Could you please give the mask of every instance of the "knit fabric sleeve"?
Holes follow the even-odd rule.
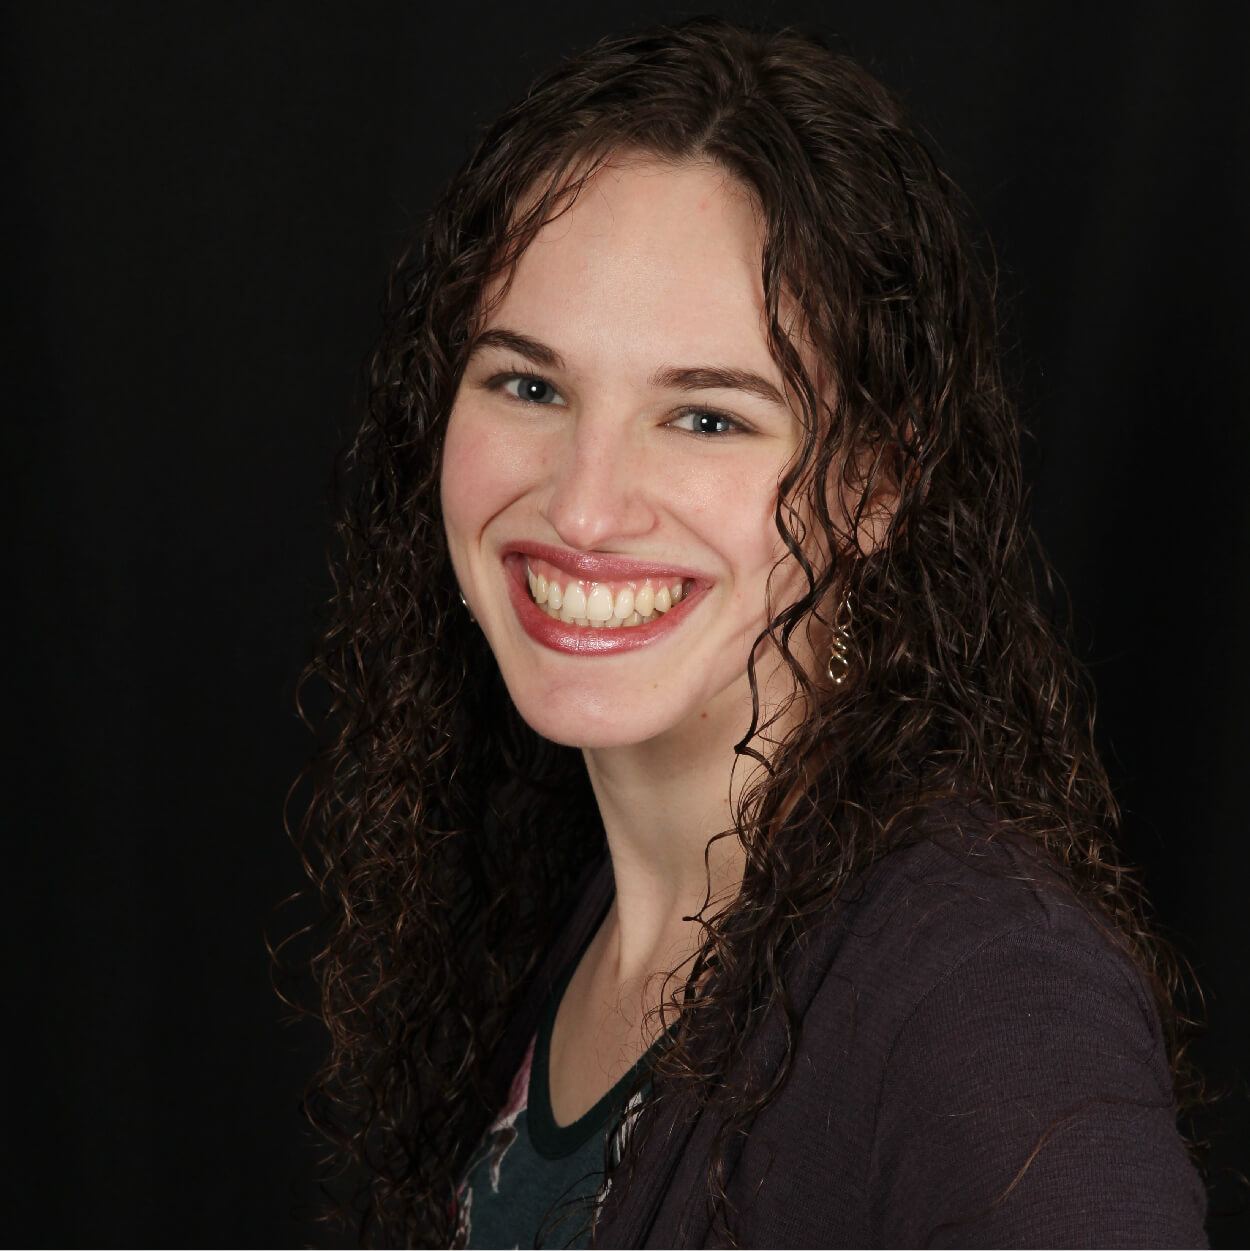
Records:
[[[1036,925],[996,934],[970,952],[921,997],[896,1036],[881,1078],[871,1170],[876,1245],[898,1247],[1205,1247],[1203,1186],[1176,1130],[1171,1078],[1152,1003],[1119,953]]]

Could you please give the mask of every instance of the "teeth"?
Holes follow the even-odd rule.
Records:
[[[573,618],[587,618],[587,597],[579,582],[571,582],[566,588],[564,594],[563,609]]]
[[[648,624],[658,619],[659,613],[653,613],[645,617],[641,616],[635,611],[625,620],[615,617],[607,621],[595,621],[588,618],[571,618],[566,611],[554,612],[549,603],[542,606],[547,615],[568,624],[591,628],[628,628],[643,624]]]
[[[528,570],[528,582],[531,594],[536,603],[541,605],[547,602],[548,588],[547,580],[543,575],[535,574],[532,570]]]
[[[684,584],[680,581],[655,588],[648,582],[638,589],[626,585],[614,597],[608,584],[585,584],[573,579],[564,587],[527,568],[527,581],[532,599],[550,616],[567,624],[593,628],[618,628],[650,623],[684,598]]]
[[[592,589],[587,599],[586,616],[592,623],[605,623],[614,616],[614,608],[613,597],[608,587],[597,583]]]

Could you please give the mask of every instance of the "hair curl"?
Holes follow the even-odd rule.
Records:
[[[485,1067],[588,862],[603,853],[581,753],[540,739],[516,714],[481,633],[465,626],[443,532],[438,488],[443,434],[489,286],[600,166],[623,151],[720,165],[755,195],[764,229],[762,268],[770,349],[800,408],[802,447],[780,487],[775,524],[808,579],[805,595],[777,612],[766,629],[808,707],[793,730],[763,751],[758,712],[738,751],[765,763],[733,812],[747,867],[737,899],[704,922],[700,994],[671,999],[680,1024],[663,1073],[696,1095],[724,1079],[763,1002],[785,1002],[780,957],[862,870],[909,836],[915,812],[949,795],[978,802],[1037,846],[1091,904],[1153,983],[1170,1028],[1171,963],[1148,932],[1138,891],[1112,848],[1118,810],[1092,743],[1092,699],[1064,636],[1049,620],[1055,585],[1025,517],[1016,417],[1001,385],[990,287],[960,224],[957,196],[889,93],[853,62],[794,32],[757,34],[711,18],[640,36],[606,41],[553,71],[488,131],[393,272],[388,322],[372,368],[368,410],[348,460],[356,487],[339,529],[332,625],[303,680],[319,679],[331,693],[303,836],[306,861],[329,918],[315,967],[331,1046],[310,1106],[344,1168],[357,1169],[356,1214],[364,1241],[451,1244],[459,1176],[485,1111]],[[854,607],[855,668],[842,687],[816,682],[791,653],[791,637],[845,593]],[[883,485],[896,499],[885,543],[862,551],[860,531]],[[733,1123],[746,1123],[773,1088],[735,1091]],[[540,820],[555,795],[569,816],[557,827]],[[800,359],[798,336],[824,372],[812,379]]]

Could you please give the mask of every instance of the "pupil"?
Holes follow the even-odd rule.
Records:
[[[708,413],[701,413],[698,417],[700,432],[705,433],[717,433],[719,424],[719,418],[716,414]]]
[[[548,387],[546,383],[539,379],[532,378],[526,380],[523,385],[525,397],[533,401],[540,401],[546,398]]]

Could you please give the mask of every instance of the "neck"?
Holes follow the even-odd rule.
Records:
[[[587,752],[587,767],[604,825],[616,887],[614,915],[620,979],[624,983],[654,971],[674,945],[693,950],[697,945],[697,923],[683,920],[703,910],[710,890],[713,902],[733,896],[742,878],[742,851],[734,834],[708,845],[714,836],[732,828],[730,777],[734,760],[731,742],[727,754],[704,749],[697,771],[685,752],[677,759],[661,751],[657,760],[637,749]]]
[[[693,955],[701,944],[702,926],[690,918],[706,909],[711,914],[732,901],[741,885],[745,856],[734,828],[735,803],[759,766],[749,757],[739,757],[733,749],[748,728],[751,704],[749,686],[744,675],[741,691],[723,692],[727,698],[661,738],[625,747],[586,749],[585,759],[607,838],[616,885],[616,902],[606,921],[602,950],[613,966],[609,976],[621,986],[639,983],[658,971],[669,971]]]

